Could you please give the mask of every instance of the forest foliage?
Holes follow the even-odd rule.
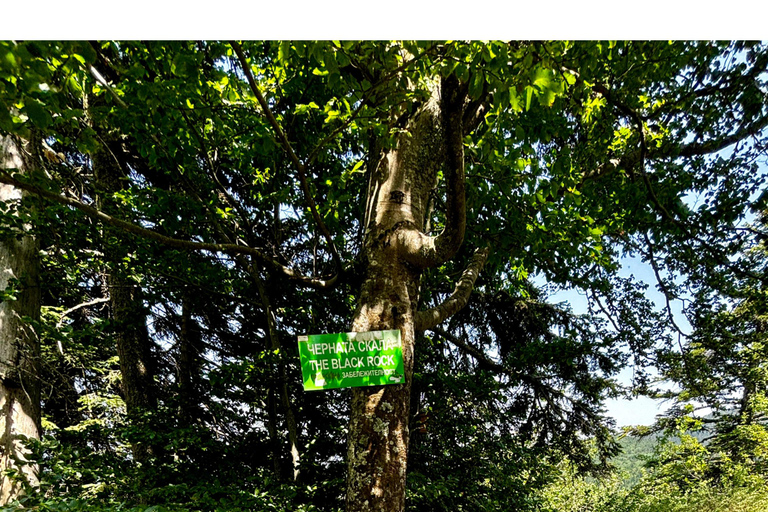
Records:
[[[766,272],[768,46],[755,42],[527,42],[209,41],[147,42],[0,42],[0,136],[25,143],[32,169],[0,169],[0,183],[24,191],[23,201],[0,202],[1,241],[33,236],[39,246],[40,319],[27,318],[39,343],[34,380],[40,385],[41,437],[29,440],[28,464],[39,465],[40,482],[2,510],[265,510],[332,511],[344,509],[349,390],[303,393],[296,336],[348,331],[368,263],[361,257],[369,171],[381,149],[395,146],[439,82],[453,79],[466,94],[464,150],[467,228],[457,257],[421,274],[420,305],[434,308],[453,293],[465,267],[487,246],[487,259],[465,307],[436,327],[418,333],[410,401],[407,510],[744,511],[765,507],[768,472],[768,362]],[[628,474],[614,469],[622,435],[604,409],[605,399],[640,395],[666,399],[673,407],[654,424],[631,433],[658,435],[659,443]],[[449,186],[441,170],[428,204],[427,232],[439,233],[448,222]],[[574,288],[584,294],[589,311],[576,315],[569,304],[548,302],[549,293]],[[648,283],[621,271],[626,257],[637,257],[649,266],[656,282]],[[3,301],[13,302],[26,285],[21,278],[0,291]],[[22,478],[17,468],[6,468],[4,478]],[[632,382],[618,380],[623,369],[631,369]],[[654,303],[649,286],[663,298]]]

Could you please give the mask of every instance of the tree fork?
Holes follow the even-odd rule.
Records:
[[[451,76],[433,89],[432,96],[407,123],[407,134],[399,136],[396,147],[380,155],[373,155],[368,190],[363,251],[367,262],[367,269],[351,330],[355,332],[398,329],[401,333],[405,380],[401,385],[358,388],[353,389],[348,437],[346,507],[348,512],[399,512],[404,510],[409,428],[411,382],[413,374],[415,333],[420,281],[422,270],[452,258],[463,241],[466,222],[465,208],[463,148],[463,118],[467,87]],[[446,167],[447,195],[446,224],[442,233],[433,238],[425,234],[424,227],[430,193],[437,184],[437,171],[444,162]],[[455,291],[451,305],[443,308],[433,319],[455,312],[463,303],[460,297],[468,295],[488,252],[482,249]]]

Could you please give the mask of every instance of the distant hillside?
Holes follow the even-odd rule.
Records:
[[[644,463],[654,454],[654,449],[658,443],[664,436],[658,432],[647,436],[626,436],[619,440],[622,451],[612,459],[613,464],[621,471],[626,473],[623,486],[627,488],[635,485],[641,479]],[[692,436],[703,442],[711,435],[707,430],[700,430],[702,431],[690,432]],[[674,442],[680,440],[674,436],[669,439]]]
[[[654,448],[661,437],[658,433],[643,437],[628,436],[623,438],[618,442],[623,450],[611,460],[620,472],[626,473],[626,477],[622,479],[623,481],[623,487],[628,488],[633,486],[638,483],[642,475],[643,467],[647,459],[653,454]]]

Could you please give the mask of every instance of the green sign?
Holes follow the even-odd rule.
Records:
[[[397,384],[405,382],[400,330],[387,330],[356,333],[345,333],[299,336],[298,343],[305,391],[352,387]]]

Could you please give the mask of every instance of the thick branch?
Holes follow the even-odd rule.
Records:
[[[90,65],[88,68],[90,72],[94,77],[101,85],[105,87],[115,100],[119,103],[121,107],[128,109],[128,106],[116,92],[114,89],[99,72],[94,66]]]
[[[433,267],[450,259],[459,249],[463,241],[466,228],[466,207],[463,129],[463,118],[466,95],[466,84],[461,84],[456,77],[451,76],[442,80],[441,87],[441,117],[440,122],[443,128],[445,159],[445,176],[447,188],[445,223],[443,231],[435,237],[429,237],[415,229],[403,229],[398,234],[401,238],[401,245],[405,248],[404,257],[410,263],[423,268]]]
[[[285,266],[276,260],[268,256],[258,249],[243,245],[228,243],[223,244],[215,243],[197,242],[169,237],[127,221],[113,217],[93,207],[79,201],[18,180],[4,171],[0,171],[0,183],[8,184],[35,194],[49,200],[78,209],[90,217],[138,236],[156,241],[172,248],[184,250],[204,250],[234,254],[248,254],[254,256],[262,262],[279,271],[287,277],[309,287],[316,288],[328,288],[334,285],[338,279],[339,273],[327,280],[307,277],[295,270]]]
[[[79,304],[73,307],[68,309],[61,313],[59,321],[57,323],[57,327],[61,327],[63,325],[64,319],[74,312],[82,308],[88,307],[108,302],[111,299],[102,297],[89,301]]]
[[[431,329],[462,309],[466,304],[473,289],[477,278],[485,263],[491,249],[487,247],[476,251],[470,263],[457,283],[453,292],[444,302],[437,306],[425,311],[420,311],[416,313],[414,321],[415,325],[415,330],[420,331]]]
[[[457,252],[463,241],[466,227],[466,208],[463,133],[463,110],[466,94],[456,78],[452,75],[442,81],[441,92],[441,110],[446,142],[446,174],[448,191],[447,198],[445,228],[435,241],[435,247],[438,258],[444,261],[450,258]]]

